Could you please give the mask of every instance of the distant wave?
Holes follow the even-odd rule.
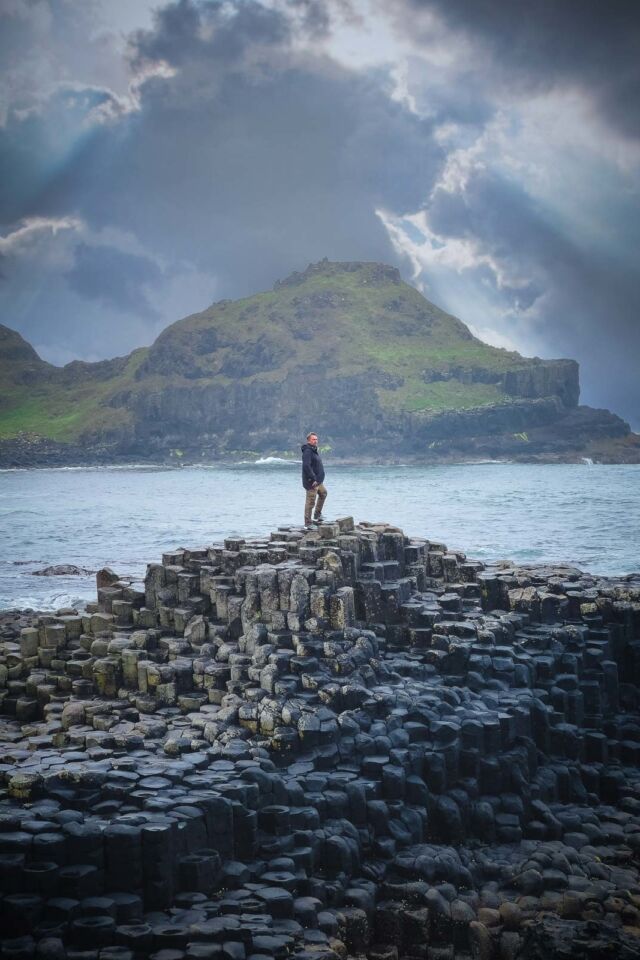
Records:
[[[109,464],[104,464],[31,467],[18,467],[0,468],[0,473],[19,472],[36,472],[40,473],[51,472],[91,472],[149,470],[173,470],[185,465],[177,461],[175,464],[128,463],[124,464],[117,463]]]
[[[171,470],[184,465],[179,462],[175,464],[166,464],[132,463],[120,464],[116,463],[112,464],[100,464],[80,466],[75,465],[58,467],[46,468],[46,469],[64,472],[69,472],[88,471],[92,472],[113,471],[154,470]]]
[[[278,457],[268,456],[269,457],[259,458],[255,460],[244,460],[240,461],[235,465],[265,465],[276,464],[299,465],[301,461]]]
[[[511,465],[515,462],[508,459],[492,459],[488,458],[484,459],[471,460],[453,464],[456,466],[462,466],[469,465],[473,466],[482,465],[502,465],[507,464]]]

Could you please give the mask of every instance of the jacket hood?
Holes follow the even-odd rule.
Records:
[[[308,443],[304,443],[301,447],[301,449],[304,453],[304,450],[308,448],[317,451],[317,446]]]

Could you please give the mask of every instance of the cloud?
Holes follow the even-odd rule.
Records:
[[[73,172],[81,169],[92,142],[105,132],[101,112],[116,101],[111,91],[95,88],[69,86],[56,87],[44,105],[34,109],[10,112],[5,125],[0,128],[0,224],[11,226],[24,218],[77,216],[78,206],[74,194]]]
[[[339,258],[389,259],[394,254],[387,235],[374,213],[379,202],[404,212],[419,204],[442,162],[442,151],[432,137],[432,124],[392,99],[380,78],[349,72],[324,55],[301,54],[295,46],[291,25],[283,13],[249,2],[237,6],[181,2],[160,10],[153,30],[139,32],[131,42],[131,60],[139,71],[158,61],[166,65],[164,75],[153,75],[140,86],[139,109],[109,122],[89,123],[87,117],[101,98],[87,95],[82,116],[79,95],[72,104],[58,92],[44,116],[11,119],[9,174],[19,181],[20,190],[7,192],[6,205],[12,218],[39,209],[54,217],[74,206],[93,231],[116,226],[135,235],[143,246],[165,261],[184,260],[215,277],[224,295],[233,296],[254,291],[326,254]],[[39,163],[18,171],[17,164],[27,154],[50,158],[47,170]],[[60,108],[66,109],[66,127],[55,115]]]
[[[72,289],[86,299],[91,299],[114,306],[126,312],[132,312],[143,318],[158,319],[158,311],[150,304],[146,291],[149,286],[158,285],[162,279],[162,272],[156,263],[149,258],[122,252],[114,247],[81,243],[76,247],[74,267],[65,275]]]
[[[130,71],[122,52],[124,44],[121,36],[109,23],[109,4],[115,0],[85,0],[81,4],[70,0],[3,0],[0,10],[0,61],[3,67],[0,77],[0,124],[4,123],[11,109],[30,109],[45,102],[57,85],[70,83],[111,89],[117,94],[126,92],[130,79]]]
[[[43,233],[50,234],[55,237],[59,231],[64,230],[78,231],[82,229],[82,221],[74,217],[69,216],[59,218],[33,217],[25,220],[4,236],[0,235],[0,254],[7,256],[16,255],[33,249]]]
[[[611,0],[605,5],[593,0],[529,0],[525,7],[510,0],[395,0],[396,22],[420,44],[443,25],[450,31],[456,45],[465,44],[467,55],[473,50],[475,63],[467,62],[470,69],[481,74],[483,88],[492,83],[518,93],[530,95],[558,86],[576,86],[588,92],[606,120],[624,134],[634,138],[640,136],[640,102],[637,93],[640,83],[640,17],[636,0]],[[434,14],[441,23],[434,25]]]
[[[49,218],[35,217],[23,221],[0,237],[0,313],[3,322],[23,333],[44,358],[54,363],[64,363],[76,358],[95,360],[126,353],[151,339],[183,312],[189,313],[212,301],[216,291],[210,277],[204,276],[188,264],[160,262],[150,257],[132,235],[112,229],[94,232],[78,217]]]

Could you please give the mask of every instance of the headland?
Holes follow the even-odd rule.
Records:
[[[321,261],[276,283],[274,289],[235,301],[222,300],[165,328],[153,343],[124,356],[93,362],[74,361],[60,368],[44,361],[17,332],[0,324],[0,468],[148,462],[205,463],[291,453],[310,429],[317,429],[336,459],[382,462],[411,458],[425,464],[500,459],[534,462],[567,462],[640,463],[640,438],[617,413],[580,404],[579,366],[574,359],[529,357],[482,342],[461,320],[443,311],[402,279],[396,267],[383,263]]]

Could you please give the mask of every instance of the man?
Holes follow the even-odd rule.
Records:
[[[311,528],[312,520],[312,513],[314,513],[314,523],[322,523],[322,510],[327,494],[327,490],[323,483],[325,475],[322,460],[318,452],[318,436],[312,432],[307,435],[307,442],[302,445],[302,482],[306,492],[304,516],[304,524],[306,528]]]

